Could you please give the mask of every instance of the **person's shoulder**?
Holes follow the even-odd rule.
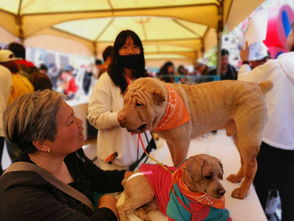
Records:
[[[0,77],[1,79],[6,78],[4,79],[8,78],[6,79],[11,79],[11,75],[12,75],[10,71],[5,66],[1,65],[0,66]]]
[[[104,87],[102,88],[108,87],[106,88],[111,87],[116,87],[114,83],[108,73],[109,72],[104,72],[106,73],[102,74],[100,78],[98,79],[96,84],[100,86],[98,87]]]
[[[32,62],[22,59],[17,59],[15,60],[17,64],[22,65],[28,67],[35,67],[35,66]]]
[[[108,73],[109,72],[105,72],[101,75],[100,76],[98,80],[99,81],[110,81],[111,79]]]
[[[4,66],[0,64],[0,72],[2,73],[6,73],[4,74],[8,73],[11,74],[11,73],[8,68],[7,68]]]
[[[0,194],[1,194],[9,190],[12,190],[22,186],[27,186],[25,187],[34,186],[48,185],[48,183],[38,174],[32,171],[14,171],[12,172],[8,172],[4,174],[0,177]]]

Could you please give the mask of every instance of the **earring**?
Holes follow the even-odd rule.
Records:
[[[47,152],[50,153],[51,151],[51,149],[48,149]]]

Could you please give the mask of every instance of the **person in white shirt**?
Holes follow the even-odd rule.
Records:
[[[2,156],[4,145],[5,135],[4,137],[3,120],[3,115],[5,110],[7,106],[8,100],[10,96],[12,88],[12,75],[10,71],[5,67],[1,65],[0,66],[0,176],[3,172],[2,163]]]
[[[97,81],[90,97],[87,117],[91,125],[98,129],[97,144],[97,155],[99,167],[105,169],[135,169],[128,167],[138,161],[142,156],[143,152],[142,141],[145,148],[150,147],[155,144],[149,131],[140,135],[141,139],[139,141],[139,135],[128,132],[125,128],[121,128],[117,118],[118,112],[123,108],[123,95],[126,90],[129,83],[138,78],[148,76],[145,66],[144,52],[142,43],[137,34],[130,30],[126,30],[119,33],[115,40],[110,64],[108,68],[108,72],[102,75]]]
[[[259,153],[257,157],[258,165],[258,169],[254,181],[254,185],[262,206],[265,209],[268,191],[272,189],[277,189],[280,193],[282,208],[282,221],[290,221],[294,220],[294,212],[293,208],[294,196],[294,136],[294,52],[289,52],[280,55],[277,59],[267,61],[266,63],[255,68],[251,71],[245,72],[239,72],[238,76],[238,80],[250,81],[258,83],[265,80],[271,80],[274,85],[273,89],[269,91],[265,98],[268,106],[268,120],[264,129],[262,142]],[[240,54],[243,61],[247,59],[246,54],[246,49]],[[249,66],[245,64],[240,70],[250,70]]]

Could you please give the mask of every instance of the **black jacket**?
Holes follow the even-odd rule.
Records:
[[[18,221],[21,220],[72,220],[91,220],[108,221],[117,220],[115,215],[109,208],[101,208],[97,209],[93,212],[85,205],[64,193],[60,190],[53,186],[36,173],[28,171],[17,171],[4,174],[0,178],[0,220]],[[104,171],[100,169],[85,156],[83,150],[80,150],[67,156],[65,162],[75,182],[70,185],[86,195],[94,203],[94,192],[101,193],[116,192],[124,190],[121,184],[125,171]],[[16,161],[24,161],[33,163],[27,155],[23,155]]]

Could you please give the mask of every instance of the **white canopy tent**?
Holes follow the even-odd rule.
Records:
[[[70,39],[83,45],[86,49],[80,51],[92,54],[100,53],[103,48],[114,41],[114,39],[118,32],[126,28],[134,30],[142,39],[146,50],[146,59],[157,59],[171,56],[192,61],[201,56],[203,52],[207,50],[212,46],[216,45],[216,32],[221,33],[224,24],[230,30],[250,14],[263,0],[171,0],[151,0],[145,1],[127,0],[123,1],[119,0],[31,0],[0,0],[0,25],[14,36],[22,39],[27,46],[36,46],[51,49],[52,45],[49,40],[51,39],[56,44],[60,45],[56,39]],[[61,50],[66,47],[63,40]],[[43,46],[40,44],[41,35]]]

